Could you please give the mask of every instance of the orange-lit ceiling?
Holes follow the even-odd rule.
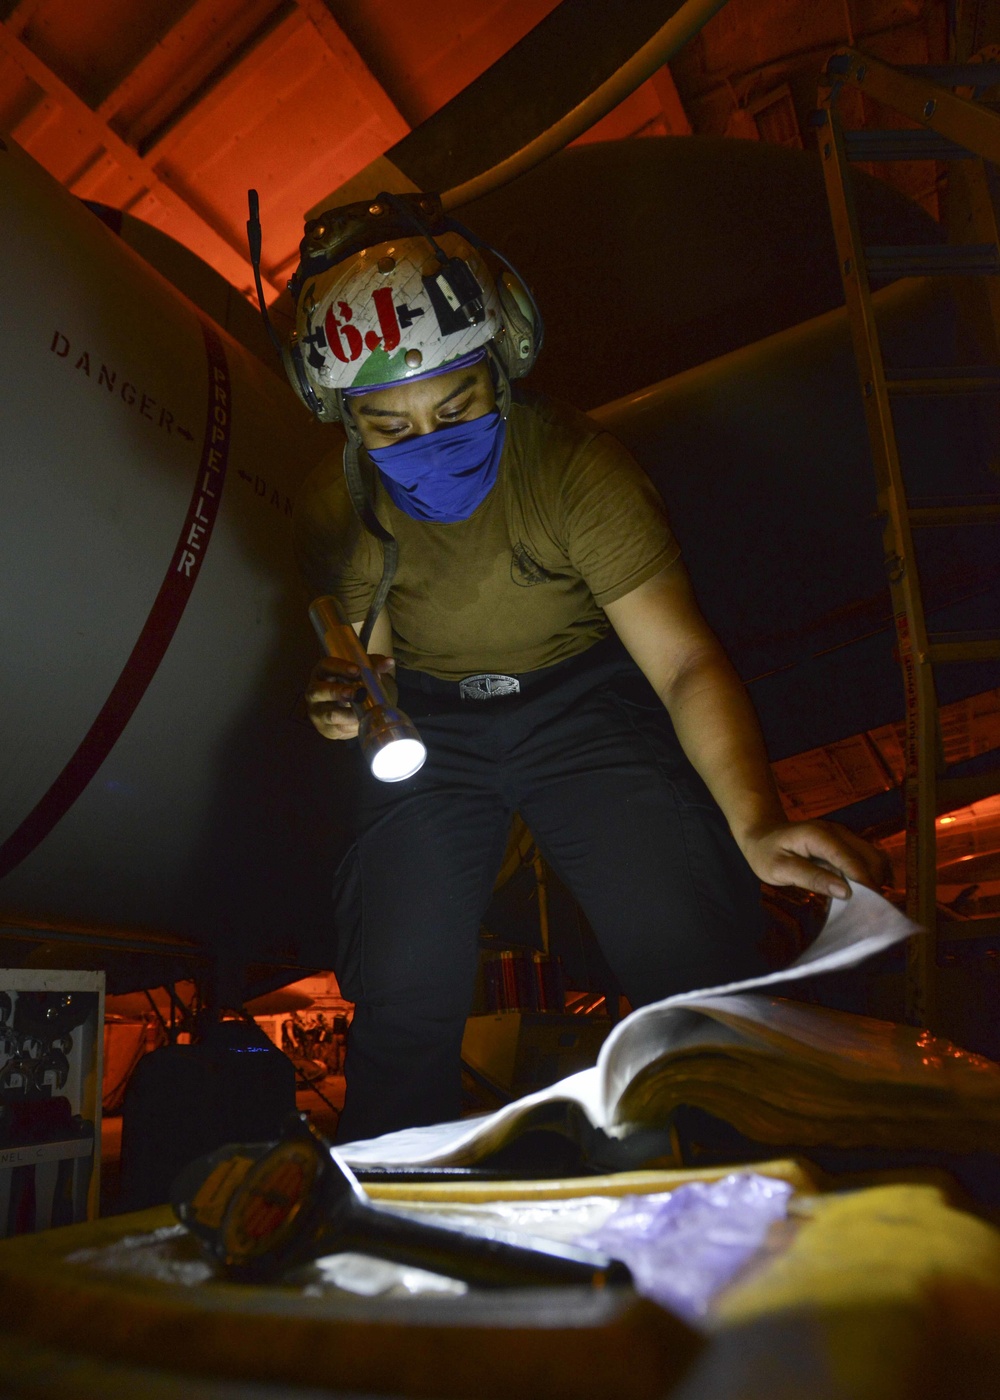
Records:
[[[435,4],[382,0],[53,0],[0,0],[0,125],[74,193],[132,213],[175,237],[244,291],[251,287],[245,248],[246,189],[258,187],[265,221],[265,271],[273,293],[280,289],[294,264],[303,213],[445,105],[556,8],[555,0],[435,0]],[[730,0],[693,42],[582,139],[709,132],[800,145],[818,74],[831,48],[850,40],[895,62],[944,62],[948,48],[946,0]],[[588,11],[596,25],[615,26],[617,7],[608,0],[565,0]],[[935,206],[934,166],[916,167],[911,194]]]

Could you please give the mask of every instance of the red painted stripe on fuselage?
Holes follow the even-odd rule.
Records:
[[[0,879],[18,866],[46,837],[84,791],[117,742],[162,662],[189,600],[205,556],[219,508],[227,468],[231,431],[231,383],[224,348],[213,327],[202,321],[209,376],[207,420],[198,475],[171,562],[138,639],[104,705],[73,755],[45,794],[0,848]]]

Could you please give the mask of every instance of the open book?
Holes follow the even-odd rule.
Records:
[[[570,1109],[611,1139],[624,1139],[645,1129],[662,1130],[679,1104],[695,1106],[726,1120],[748,1138],[777,1145],[859,1147],[938,1147],[950,1151],[1000,1150],[1000,1067],[914,1028],[784,1000],[767,993],[774,985],[851,966],[918,931],[897,909],[875,893],[852,882],[852,899],[832,901],[830,915],[816,940],[790,967],[758,978],[674,996],[634,1011],[610,1033],[595,1065],[481,1118],[406,1130],[340,1146],[340,1155],[354,1167],[470,1165],[532,1128],[548,1125],[556,1111]]]

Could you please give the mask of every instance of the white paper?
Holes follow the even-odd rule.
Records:
[[[361,1140],[338,1146],[338,1154],[352,1166],[384,1165],[389,1166],[443,1164],[450,1161],[472,1143],[482,1141],[484,1156],[492,1139],[505,1140],[504,1131],[510,1121],[520,1118],[531,1107],[557,1099],[579,1102],[593,1123],[599,1124],[603,1117],[600,1096],[600,1082],[595,1068],[589,1068],[566,1078],[551,1086],[516,1100],[491,1114],[394,1132],[369,1140]]]
[[[921,930],[880,894],[849,880],[852,891],[851,899],[833,899],[826,922],[814,942],[790,966],[775,972],[727,984],[678,994],[637,1010],[616,1026],[602,1047],[597,1062],[603,1118],[632,1077],[657,1054],[671,1047],[662,1038],[662,1013],[669,1008],[692,1007],[702,999],[752,991],[853,966]]]
[[[595,1126],[605,1126],[621,1090],[643,1066],[672,1047],[667,1025],[678,1018],[663,1013],[696,1006],[700,1000],[759,989],[852,966],[919,931],[918,927],[882,896],[851,881],[851,899],[833,899],[827,920],[813,944],[785,969],[750,979],[675,995],[635,1011],[616,1026],[603,1045],[596,1065],[480,1118],[410,1129],[344,1145],[337,1151],[352,1166],[444,1165],[467,1159],[473,1144],[484,1154],[504,1137],[506,1127],[534,1105],[569,1099],[581,1105]]]

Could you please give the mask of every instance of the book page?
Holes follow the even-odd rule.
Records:
[[[981,1055],[961,1049],[943,1037],[917,1027],[858,1015],[847,1015],[830,1009],[753,992],[700,999],[697,1010],[700,1018],[725,1025],[735,1043],[753,1044],[836,1073],[844,1082],[874,1083],[900,1090],[916,1089],[959,1096],[970,1110],[980,1101],[1000,1107],[1000,1067]],[[702,1032],[702,1041],[716,1043],[716,1036]]]
[[[674,1047],[675,1033],[687,1021],[670,1013],[683,1008],[696,1008],[699,1001],[772,986],[852,966],[919,931],[916,925],[884,898],[868,888],[851,881],[852,897],[846,900],[832,899],[827,920],[814,942],[789,967],[754,978],[678,994],[634,1011],[612,1031],[602,1048],[596,1065],[600,1080],[602,1124],[607,1129],[614,1121],[614,1111],[620,1095],[635,1074],[653,1059]]]
[[[383,1166],[456,1165],[461,1161],[478,1159],[512,1139],[534,1110],[558,1101],[577,1102],[595,1127],[601,1124],[600,1083],[596,1068],[592,1067],[561,1080],[557,1084],[523,1097],[491,1114],[390,1133],[378,1138],[338,1145],[338,1152],[352,1167]]]
[[[378,1138],[337,1146],[341,1156],[352,1166],[417,1166],[452,1165],[474,1161],[514,1137],[529,1116],[533,1119],[549,1104],[564,1100],[579,1104],[595,1127],[624,1133],[628,1125],[613,1127],[615,1106],[626,1084],[646,1064],[693,1037],[700,1039],[704,1033],[691,1014],[700,999],[747,991],[851,966],[914,933],[917,927],[877,893],[851,882],[852,898],[832,901],[829,917],[813,944],[788,968],[745,981],[679,994],[633,1012],[611,1032],[594,1067],[577,1073],[486,1116],[391,1133]]]

